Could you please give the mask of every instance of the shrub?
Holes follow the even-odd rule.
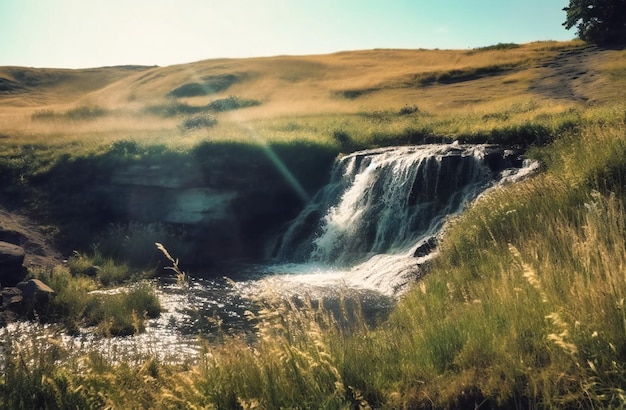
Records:
[[[92,120],[109,114],[109,111],[101,107],[97,106],[85,106],[79,107],[66,111],[63,115],[68,118],[74,120]]]
[[[179,126],[180,130],[184,132],[187,131],[212,127],[217,124],[217,120],[213,117],[208,115],[200,115],[186,118],[181,122]]]
[[[44,321],[58,321],[63,324],[70,333],[76,332],[81,325],[94,326],[98,327],[103,335],[126,335],[142,332],[144,328],[144,322],[146,318],[158,317],[161,311],[160,304],[153,285],[144,281],[131,285],[126,289],[105,292],[97,290],[96,280],[79,273],[75,276],[70,272],[78,267],[87,259],[83,254],[72,258],[67,266],[58,266],[51,269],[32,271],[31,276],[38,278],[55,290],[56,294],[47,307],[45,311],[38,312],[38,317]],[[106,267],[98,275],[98,281],[105,282],[101,279],[107,274]],[[122,278],[110,279],[109,284],[120,283]],[[125,281],[128,276],[122,275]]]
[[[411,106],[406,105],[400,109],[399,114],[402,115],[407,115],[412,114],[418,112],[419,108],[415,105],[414,105]]]
[[[476,50],[480,51],[501,50],[507,50],[519,48],[521,47],[519,44],[515,43],[496,43],[498,44],[482,47],[476,48]]]
[[[36,111],[31,115],[31,119],[34,120],[46,120],[55,118],[58,114],[55,111],[48,109],[44,110],[40,110]]]
[[[76,332],[83,319],[85,310],[92,298],[89,292],[95,290],[97,286],[94,280],[85,276],[77,277],[72,276],[69,266],[57,266],[53,268],[40,270],[32,270],[30,275],[41,280],[53,289],[56,293],[45,311],[38,312],[41,320],[46,321],[50,321],[59,320],[66,328],[70,333]]]
[[[342,151],[350,152],[354,150],[354,144],[351,137],[348,132],[342,129],[335,129],[332,134],[333,139],[337,142],[339,146]]]
[[[260,105],[260,101],[249,99],[242,99],[234,96],[230,96],[222,99],[215,100],[208,104],[207,107],[210,111],[220,112],[238,109],[248,107]]]
[[[480,67],[475,67],[460,69],[453,69],[449,71],[426,73],[418,77],[418,84],[426,86],[434,83],[445,84],[453,84],[455,83],[469,81],[491,76],[500,75],[510,71],[516,67],[516,64],[502,64],[498,65],[492,65]]]
[[[136,141],[132,140],[120,140],[114,142],[111,146],[109,151],[112,155],[117,156],[136,155],[140,153],[140,148]]]
[[[96,247],[93,255],[91,256],[77,252],[68,260],[69,269],[73,276],[81,275],[93,277],[99,281],[101,285],[106,286],[117,285],[128,282],[137,278],[137,274],[129,269],[127,265],[116,263],[113,259],[103,257]]]

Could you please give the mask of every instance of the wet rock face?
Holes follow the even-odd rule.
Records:
[[[295,216],[302,206],[302,202],[295,191],[279,176],[273,178],[248,172],[231,174],[218,167],[201,176],[194,166],[182,164],[178,173],[155,166],[135,166],[117,169],[109,182],[90,187],[100,197],[100,204],[115,221],[131,221],[147,224],[156,222],[183,227],[190,252],[185,255],[179,255],[186,265],[200,265],[229,258],[254,258],[262,255],[264,239],[269,232]]]
[[[14,286],[23,279],[26,273],[26,270],[23,264],[25,256],[25,252],[23,248],[17,245],[6,242],[0,242],[0,286],[4,287],[9,286]]]

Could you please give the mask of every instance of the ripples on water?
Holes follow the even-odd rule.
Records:
[[[282,265],[281,274],[267,276],[268,267],[257,266],[240,269],[240,278],[235,281],[224,278],[209,279],[191,278],[184,283],[173,282],[169,283],[155,282],[155,291],[164,310],[158,318],[146,320],[145,331],[138,335],[106,338],[95,334],[93,328],[80,328],[78,335],[68,335],[57,325],[42,325],[29,322],[11,323],[0,336],[3,342],[9,340],[15,341],[21,346],[43,342],[59,342],[71,352],[79,355],[91,351],[100,352],[113,361],[139,359],[149,356],[157,357],[164,363],[194,363],[199,356],[204,343],[218,342],[225,335],[240,335],[253,340],[255,325],[246,312],[257,312],[262,302],[284,298],[302,301],[306,298],[316,302],[322,302],[326,309],[338,313],[346,303],[354,309],[361,309],[365,317],[373,323],[388,311],[393,304],[392,298],[370,289],[360,289],[347,286],[341,272],[324,271],[308,266]],[[124,287],[105,291],[111,293],[123,291]]]

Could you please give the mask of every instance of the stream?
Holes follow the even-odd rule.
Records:
[[[52,327],[20,323],[10,324],[4,334],[29,336],[28,326],[36,327],[41,334],[57,338],[76,351],[95,349],[113,359],[154,354],[165,362],[179,363],[194,360],[201,350],[203,340],[215,340],[224,334],[254,335],[254,324],[248,312],[255,312],[259,302],[281,298],[320,300],[328,310],[338,309],[341,301],[350,300],[362,308],[365,316],[373,323],[383,318],[407,289],[422,276],[420,267],[436,255],[436,245],[448,219],[458,214],[487,190],[518,181],[535,172],[539,164],[522,158],[519,152],[491,145],[463,145],[455,143],[419,146],[384,148],[353,153],[337,160],[328,183],[286,228],[263,265],[232,265],[215,279],[188,278],[184,283],[160,281],[154,284],[164,311],[158,319],[148,319],[145,332],[136,336],[107,338],[95,337],[88,327],[72,337]]]

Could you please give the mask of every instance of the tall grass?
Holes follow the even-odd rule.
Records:
[[[38,406],[82,403],[95,407],[206,408],[437,408],[486,406],[512,408],[618,408],[626,405],[626,368],[623,364],[623,353],[626,349],[626,277],[626,216],[623,171],[626,167],[625,123],[620,109],[597,111],[546,147],[534,148],[532,155],[545,161],[546,172],[525,182],[490,193],[450,223],[428,275],[402,299],[388,320],[372,330],[361,320],[341,320],[309,301],[302,306],[286,301],[270,303],[250,318],[258,324],[255,336],[225,336],[222,343],[209,345],[197,364],[187,367],[165,365],[152,358],[116,364],[97,354],[87,354],[77,361],[58,362],[56,350],[34,349],[8,355],[0,388],[9,393],[0,397],[0,406],[30,406],[36,398]]]
[[[381,352],[391,366],[402,369],[388,398],[399,407],[414,403],[438,406],[480,404],[485,400],[492,405],[527,407],[619,407],[624,405],[625,375],[620,356],[626,346],[623,304],[626,281],[624,275],[626,240],[621,176],[611,169],[626,166],[623,153],[625,125],[618,121],[610,126],[589,126],[581,133],[569,136],[567,148],[560,141],[548,150],[559,167],[532,180],[487,196],[451,224],[430,275],[403,300],[386,327],[373,337],[387,341],[390,346]],[[587,159],[576,167],[572,167],[578,157]]]
[[[78,254],[68,266],[59,266],[48,269],[34,270],[30,275],[43,281],[54,289],[56,293],[49,304],[35,314],[42,322],[54,322],[62,324],[69,333],[76,333],[80,327],[92,327],[95,333],[106,336],[131,335],[145,331],[145,321],[149,318],[154,318],[160,315],[161,307],[153,284],[141,281],[124,288],[119,288],[114,291],[101,291],[102,283],[109,285],[116,283],[109,278],[111,268],[119,271],[122,267],[114,267],[104,264],[102,268],[98,269],[96,277],[85,276],[81,265],[86,258]],[[129,278],[128,272],[124,277]]]

